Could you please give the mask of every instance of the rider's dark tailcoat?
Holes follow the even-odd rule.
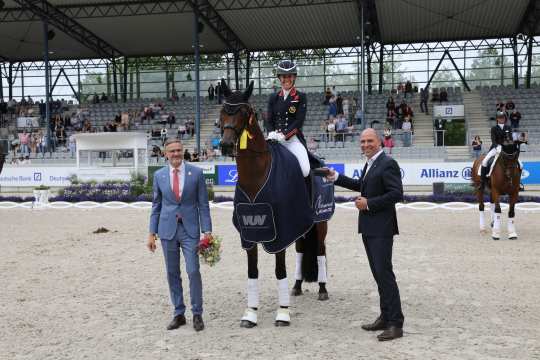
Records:
[[[284,134],[286,139],[290,139],[295,134],[305,147],[306,143],[302,130],[302,127],[306,116],[307,106],[307,98],[305,94],[298,91],[293,87],[285,100],[283,96],[284,95],[283,90],[277,93],[271,94],[268,104],[268,114],[267,129],[269,132],[274,131],[280,131]]]
[[[496,125],[491,128],[491,136],[492,144],[490,148],[490,150],[497,147],[497,145],[502,145],[505,139],[512,139],[512,130],[510,126],[506,125],[505,124],[502,130],[499,126],[500,125]]]

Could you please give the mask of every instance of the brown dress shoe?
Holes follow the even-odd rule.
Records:
[[[375,331],[384,330],[387,328],[383,318],[381,317],[383,316],[379,316],[373,323],[369,324],[362,325],[361,328],[367,331]]]
[[[204,323],[201,315],[194,315],[193,318],[193,326],[196,331],[202,331],[204,328]]]
[[[167,330],[173,330],[178,328],[186,324],[186,319],[184,315],[176,315],[171,322],[167,327]]]
[[[393,326],[390,326],[380,334],[377,337],[379,341],[386,341],[393,340],[399,338],[403,336],[403,332],[402,328],[395,326],[391,325]]]

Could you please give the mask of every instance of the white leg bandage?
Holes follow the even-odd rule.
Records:
[[[507,225],[508,234],[509,238],[516,237],[517,237],[517,234],[515,228],[514,219],[509,217]]]
[[[296,259],[295,276],[295,280],[303,280],[301,267],[302,265],[302,263],[303,253],[298,253],[297,251],[296,255]]]
[[[321,283],[326,283],[327,281],[326,262],[326,256],[317,256],[318,270],[318,282]]]
[[[282,143],[297,159],[299,163],[303,176],[305,177],[309,176],[310,170],[310,166],[307,151],[295,134],[288,140]]]
[[[479,212],[479,223],[480,229],[481,231],[485,230],[486,226],[485,225],[485,215],[486,211],[484,210]]]
[[[290,304],[290,299],[288,286],[288,280],[289,279],[285,278],[284,279],[278,280],[278,286],[279,304],[280,306],[284,306],[288,307]]]
[[[248,279],[247,285],[248,301],[248,307],[251,308],[258,308],[259,304],[259,296],[258,283],[258,279]]]

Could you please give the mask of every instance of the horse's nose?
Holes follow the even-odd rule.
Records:
[[[233,146],[234,144],[230,141],[229,141],[222,139],[220,142],[220,146],[223,154],[226,155],[230,154],[232,152]]]

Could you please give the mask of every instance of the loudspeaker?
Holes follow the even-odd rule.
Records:
[[[6,139],[0,139],[0,154],[7,155],[8,155],[9,151],[9,141]]]

